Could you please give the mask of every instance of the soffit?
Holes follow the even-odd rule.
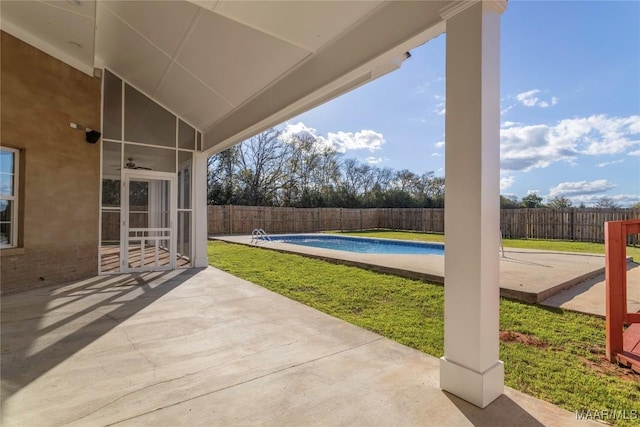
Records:
[[[2,29],[22,40],[38,48],[64,62],[89,74],[93,73],[95,22],[95,1],[86,0],[81,2],[65,1],[17,1],[1,0],[0,5],[0,12]]]
[[[238,22],[279,38],[292,44],[314,52],[318,50],[364,17],[379,6],[383,1],[220,1],[216,2],[196,1],[200,5],[209,10]]]
[[[34,0],[1,1],[2,29],[90,75],[95,67],[109,69],[207,135],[206,149],[221,148],[249,133],[275,124],[396,68],[404,58],[404,52],[444,31],[444,25],[438,11],[450,1],[401,2],[389,1],[163,1],[113,1],[97,0],[41,1]],[[81,48],[71,47],[69,40],[82,44]]]
[[[96,14],[97,18],[96,55],[99,65],[110,69],[199,129],[206,129],[294,68],[378,6],[382,2],[269,2],[99,1]]]

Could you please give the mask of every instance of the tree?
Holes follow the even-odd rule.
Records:
[[[338,187],[341,198],[341,207],[359,207],[359,203],[358,197],[361,193],[361,189],[363,178],[362,173],[363,171],[358,161],[352,157],[344,161],[342,165],[342,172]]]
[[[208,162],[208,187],[207,198],[208,204],[230,204],[235,202],[234,197],[237,190],[235,180],[237,175],[238,161],[240,146],[233,146],[228,149],[215,155],[209,157]]]
[[[559,209],[569,208],[573,205],[571,201],[571,200],[564,196],[558,196],[551,198],[547,204],[548,207]]]
[[[521,207],[521,204],[518,199],[516,195],[512,195],[506,196],[500,195],[500,208],[503,209],[516,209]]]
[[[630,207],[630,208],[635,209],[640,209],[640,202],[637,202],[633,204]]]
[[[413,172],[406,169],[402,169],[404,170],[397,171],[395,175],[395,184],[397,189],[409,193],[415,193],[420,186],[420,177]]]
[[[320,199],[322,206],[331,206],[336,196],[336,187],[340,177],[340,154],[334,149],[330,147],[322,147],[317,163],[317,167],[312,171],[313,175],[313,180],[316,190],[320,195]]]
[[[280,142],[280,132],[272,128],[260,133],[244,143],[239,151],[238,162],[239,168],[237,178],[240,184],[241,203],[257,206],[269,206],[277,204],[277,193],[283,183],[287,148]]]
[[[284,141],[278,129],[270,129],[229,149],[210,157],[208,161],[208,204],[235,204],[277,206],[320,207],[327,206],[348,207],[444,207],[444,178],[435,176],[432,171],[420,175],[406,169],[397,172],[389,168],[381,168],[353,159],[342,160],[341,154],[311,134],[303,133],[290,136]]]
[[[395,173],[392,169],[386,168],[372,167],[373,185],[370,191],[365,197],[364,206],[373,207],[383,207],[385,204],[385,196],[392,187],[393,178]]]
[[[619,207],[612,198],[607,196],[603,196],[598,200],[594,206],[595,208],[604,209],[612,209],[619,208]]]
[[[120,197],[121,181],[118,179],[111,179],[103,178],[102,183],[102,206],[107,207],[120,207]]]
[[[425,186],[425,196],[423,202],[424,207],[440,208],[444,207],[445,182],[443,177],[436,177],[433,172],[429,172],[422,175],[422,180]]]
[[[539,208],[544,206],[542,203],[543,198],[539,196],[535,193],[532,193],[522,198],[522,206],[526,208]]]

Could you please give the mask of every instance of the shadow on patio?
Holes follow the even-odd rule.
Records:
[[[2,425],[297,425],[517,425],[537,427],[541,425],[574,425],[576,415],[508,388],[504,395],[483,411],[439,389],[439,360],[332,317],[213,268],[131,276],[98,277],[56,289],[42,289],[2,298],[2,368],[3,400]]]
[[[1,333],[2,347],[1,366],[2,388],[2,405],[17,392],[82,349],[89,345],[129,318],[185,282],[199,270],[181,270],[165,272],[96,277],[58,288],[43,288],[3,297],[1,303]]]

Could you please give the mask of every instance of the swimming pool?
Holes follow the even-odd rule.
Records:
[[[411,254],[434,255],[444,255],[444,244],[388,240],[386,239],[363,238],[325,235],[271,235],[270,241],[312,247],[346,251],[358,253],[385,254]]]

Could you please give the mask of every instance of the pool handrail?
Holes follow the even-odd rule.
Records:
[[[252,231],[251,238],[251,242],[249,243],[253,243],[257,244],[260,241],[271,241],[271,239],[265,231],[264,229],[260,228],[256,228]]]

